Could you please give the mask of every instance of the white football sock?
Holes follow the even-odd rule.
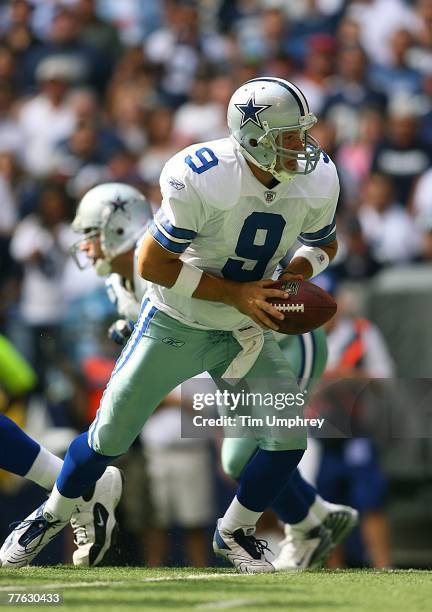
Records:
[[[312,511],[313,506],[309,508],[308,513],[304,519],[299,522],[294,524],[289,524],[292,528],[297,530],[306,532],[312,529],[321,523],[321,519],[318,518],[316,514]]]
[[[76,508],[82,500],[82,498],[69,498],[62,495],[58,490],[56,484],[55,484],[52,492],[48,500],[45,505],[44,511],[44,515],[47,514],[62,522],[69,521]]]
[[[251,527],[255,527],[256,523],[263,513],[264,512],[256,512],[248,509],[239,502],[236,495],[221,520],[220,525],[221,528],[232,533],[238,528]]]
[[[41,446],[38,454],[34,462],[29,470],[25,475],[26,478],[46,489],[50,491],[54,486],[57,477],[62,469],[63,461],[45,448]]]
[[[315,500],[310,509],[318,518],[322,522],[327,516],[330,512],[338,509],[339,507],[338,505],[331,503],[325,500],[317,494]]]

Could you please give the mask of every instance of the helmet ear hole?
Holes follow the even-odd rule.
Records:
[[[117,235],[123,235],[124,233],[124,229],[122,228],[118,228],[116,231]]]
[[[249,145],[255,148],[256,147],[258,146],[258,142],[257,139],[253,138],[252,137],[249,141]]]

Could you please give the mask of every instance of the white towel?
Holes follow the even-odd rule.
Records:
[[[255,363],[262,349],[264,342],[264,334],[263,329],[254,323],[249,324],[251,325],[233,331],[233,337],[241,344],[242,349],[232,361],[222,376],[222,378],[229,381],[229,379],[240,379],[245,377]]]

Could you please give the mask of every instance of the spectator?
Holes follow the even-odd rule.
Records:
[[[304,70],[294,77],[295,82],[308,99],[310,108],[316,115],[320,115],[329,85],[329,77],[333,74],[336,48],[334,39],[331,36],[323,34],[317,34],[310,37],[307,42],[307,51],[305,58]]]
[[[432,163],[432,150],[427,144],[423,142],[419,119],[419,113],[414,99],[403,97],[392,99],[389,111],[389,117],[385,139],[376,147],[372,164],[372,171],[386,174],[392,179],[394,186],[396,199],[404,206],[408,206],[415,181]]]
[[[389,45],[391,55],[389,64],[372,66],[370,75],[371,81],[376,89],[385,93],[387,97],[403,94],[418,94],[421,90],[422,78],[419,72],[408,65],[409,50],[413,47],[414,39],[412,34],[407,30],[402,28],[395,31],[390,38]]]
[[[75,67],[75,79],[80,84],[95,87],[98,92],[103,92],[112,72],[113,62],[111,54],[103,53],[99,47],[88,44],[81,40],[81,25],[75,10],[64,6],[56,6],[47,38],[39,52],[33,55],[33,65],[36,66],[39,61],[44,58],[61,55],[67,58]]]
[[[8,151],[23,158],[26,142],[22,130],[17,120],[14,105],[14,90],[10,82],[0,79],[0,151]]]
[[[392,34],[400,28],[405,28],[414,34],[420,30],[420,23],[413,9],[403,0],[357,0],[349,4],[347,15],[359,24],[361,42],[371,62],[389,66],[391,59],[390,46],[389,42]]]
[[[348,208],[355,208],[358,204],[362,185],[370,174],[374,153],[378,144],[383,139],[385,119],[383,113],[376,109],[372,108],[366,108],[359,112],[359,121],[358,132],[354,140],[342,143],[336,154],[336,161],[339,172],[342,185]]]
[[[363,234],[361,226],[357,217],[353,216],[348,218],[343,222],[341,232],[342,239],[340,251],[334,264],[329,268],[329,272],[337,281],[366,281],[375,275],[382,267],[375,258]]]
[[[199,30],[198,11],[194,2],[190,0],[166,0],[166,26],[152,33],[146,41],[144,47],[145,55],[151,63],[160,66],[164,72],[160,84],[161,93],[166,104],[176,108],[187,100],[189,91],[201,60],[220,65],[227,59],[227,48],[223,38],[214,33],[204,33]]]
[[[419,29],[416,33],[414,45],[407,51],[407,64],[413,69],[424,75],[430,75],[432,71],[432,3],[428,0],[416,0],[415,5],[416,11],[420,21],[420,25]]]
[[[391,178],[387,176],[375,173],[366,181],[362,203],[359,209],[359,218],[363,233],[373,256],[379,263],[390,265],[405,263],[414,260],[419,251],[419,234],[412,219],[403,207],[395,198]]]
[[[59,143],[54,154],[52,167],[55,172],[62,176],[69,177],[73,176],[87,165],[104,167],[115,152],[120,150],[123,146],[120,140],[113,134],[103,130],[99,130],[97,125],[93,122],[86,120],[79,122],[71,136],[65,141]]]
[[[4,42],[14,54],[16,65],[14,80],[15,85],[18,91],[22,94],[34,93],[34,88],[35,84],[34,79],[35,66],[42,56],[43,43],[34,32],[32,25],[32,8],[30,4],[24,0],[15,0],[10,7],[10,22],[4,34]]]
[[[147,111],[145,103],[146,91],[148,91],[151,97],[152,85],[149,83],[144,87],[131,79],[123,83],[121,82],[111,88],[109,105],[110,117],[117,132],[123,141],[127,149],[135,154],[141,154],[147,145],[146,122],[147,117],[146,112]]]
[[[23,277],[20,304],[20,314],[24,327],[20,330],[28,333],[26,348],[27,357],[36,370],[42,389],[46,381],[46,370],[49,363],[54,363],[59,352],[59,326],[62,320],[65,303],[61,285],[64,266],[67,258],[67,249],[73,241],[73,235],[68,224],[70,210],[68,201],[62,189],[53,184],[48,183],[42,188],[37,212],[28,216],[18,224],[12,238],[11,247],[12,257],[23,266]]]
[[[26,142],[24,157],[25,169],[36,176],[46,176],[50,171],[53,152],[57,143],[72,134],[75,124],[76,116],[67,98],[67,94],[76,75],[76,65],[68,58],[57,56],[44,59],[39,65],[37,71],[37,77],[40,87],[40,93],[33,98],[23,104],[19,112],[18,121]]]
[[[261,62],[271,60],[269,59],[282,56],[284,57],[289,56],[289,21],[282,7],[274,6],[264,7],[252,14],[245,20],[240,21],[237,28],[237,36],[238,52],[242,58]]]
[[[201,142],[214,139],[226,134],[226,108],[211,99],[210,83],[211,79],[204,76],[198,76],[194,82],[191,93],[190,100],[181,106],[176,112],[174,118],[174,139],[179,149],[187,146],[195,142]]]
[[[366,107],[371,107],[383,110],[386,104],[385,96],[374,89],[368,82],[367,73],[368,66],[366,55],[360,46],[353,46],[344,48],[339,51],[337,72],[329,87],[322,111],[323,116],[335,124],[337,132],[337,142],[352,140],[358,132],[359,118],[360,111]]]
[[[139,171],[144,181],[148,183],[158,183],[160,173],[165,163],[177,150],[173,140],[173,113],[168,107],[159,107],[148,114],[148,145],[144,153],[139,160]]]
[[[91,47],[99,49],[106,57],[106,53],[111,61],[120,54],[122,49],[117,28],[113,25],[99,16],[97,12],[97,4],[96,0],[77,0],[74,6],[74,8],[80,24],[80,40]]]

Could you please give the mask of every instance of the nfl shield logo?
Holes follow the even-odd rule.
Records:
[[[266,191],[264,194],[265,198],[265,200],[267,203],[271,203],[275,199],[276,195],[274,192],[270,191]]]

